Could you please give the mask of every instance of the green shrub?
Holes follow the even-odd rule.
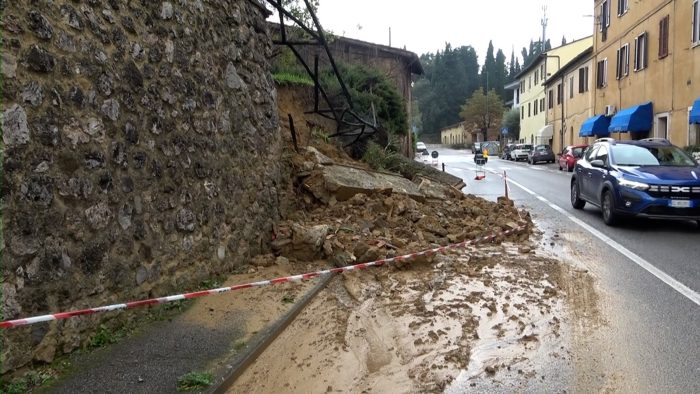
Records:
[[[200,391],[211,385],[213,382],[213,374],[206,372],[190,372],[178,378],[177,385],[177,391]]]

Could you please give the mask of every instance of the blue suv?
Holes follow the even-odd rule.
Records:
[[[700,165],[688,154],[665,139],[650,138],[637,141],[617,141],[611,138],[603,138],[595,141],[582,158],[577,161],[571,181],[570,197],[573,208],[582,209],[587,202],[601,208],[604,222],[608,225],[613,225],[623,216],[634,216],[652,218],[694,220],[700,225]]]

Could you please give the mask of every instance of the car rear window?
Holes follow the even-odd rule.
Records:
[[[586,148],[579,147],[577,148],[573,148],[572,151],[572,155],[577,158],[581,158],[585,149]]]
[[[521,149],[526,150],[532,150],[533,146],[531,145],[523,145],[521,148]]]

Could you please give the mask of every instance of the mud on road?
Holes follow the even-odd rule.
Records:
[[[445,255],[403,265],[355,272],[339,277],[310,304],[296,320],[236,382],[229,393],[258,392],[447,392],[480,391],[547,388],[567,389],[572,384],[557,366],[568,363],[566,328],[561,325],[565,313],[560,266],[557,261],[531,253],[529,248],[510,243]]]

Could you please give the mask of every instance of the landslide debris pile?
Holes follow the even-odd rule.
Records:
[[[456,193],[441,199],[419,197],[396,193],[390,188],[384,187],[378,190],[363,189],[365,193],[358,192],[348,199],[340,201],[334,198],[317,199],[318,193],[309,191],[299,186],[297,190],[298,209],[289,215],[274,231],[273,252],[289,259],[302,261],[326,259],[337,266],[365,262],[417,252],[430,248],[456,243],[506,231],[523,228],[518,232],[507,237],[499,236],[496,241],[522,242],[527,240],[532,226],[529,214],[524,211],[518,211],[510,200],[501,199],[496,203],[471,195]],[[333,170],[333,161],[327,157],[320,158],[316,152],[310,156],[314,162],[304,161],[298,168],[297,174],[300,186],[320,166],[325,166],[324,171]]]

